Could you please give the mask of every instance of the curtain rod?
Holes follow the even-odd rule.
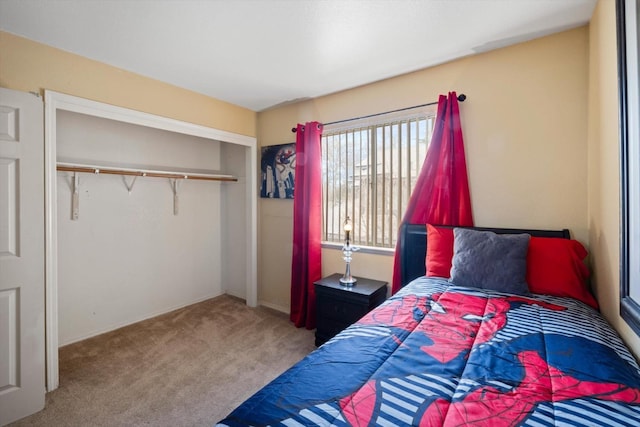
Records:
[[[438,101],[407,107],[369,115],[341,120],[327,123],[324,124],[324,126],[342,123],[352,121],[364,119],[378,116],[397,112],[428,106],[434,105],[438,104]],[[463,102],[467,99],[465,94],[461,94],[457,96],[458,101]],[[295,127],[290,130],[294,133],[298,130]]]

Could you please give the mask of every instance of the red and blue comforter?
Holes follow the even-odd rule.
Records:
[[[224,426],[267,425],[299,426],[320,425],[354,426],[395,425],[553,426],[557,425],[640,426],[640,368],[618,336],[595,310],[573,299],[536,295],[526,297],[453,286],[444,280],[421,278],[409,285],[372,312],[312,353],[250,398],[219,424]]]

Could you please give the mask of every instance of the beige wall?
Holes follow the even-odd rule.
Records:
[[[514,46],[462,59],[435,67],[335,94],[258,113],[258,142],[263,146],[294,141],[291,129],[296,123],[314,120],[325,122],[375,113],[437,100],[438,94],[453,90],[468,95],[468,100],[461,104],[461,110],[475,223],[482,226],[549,228],[570,228],[576,238],[587,244],[587,130],[588,28],[576,29]],[[274,307],[289,309],[289,296],[292,224],[292,202],[276,200],[261,200],[259,301]],[[356,254],[353,266],[354,274],[389,281],[392,274],[392,256]],[[343,271],[339,250],[324,249],[323,270],[325,274]]]
[[[619,174],[618,95],[616,53],[616,35],[615,2],[606,0],[599,0],[589,27],[590,47],[589,57],[588,166],[589,177],[588,186],[588,213],[589,235],[593,275],[593,284],[603,313],[610,323],[617,329],[636,356],[640,356],[640,339],[619,315],[619,282],[620,278],[619,235]]]
[[[4,32],[0,31],[0,86],[21,91],[42,93],[43,88],[110,104],[236,133],[249,136],[256,136],[256,113],[250,110],[155,80],[57,49]]]

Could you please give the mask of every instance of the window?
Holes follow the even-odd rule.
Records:
[[[620,89],[620,109],[621,197],[621,294],[620,308],[621,315],[638,335],[640,335],[640,121],[639,59],[640,53],[640,35],[638,17],[640,13],[640,0],[617,0],[618,66]]]
[[[353,226],[351,238],[354,245],[385,248],[394,248],[396,241],[398,228],[414,186],[423,164],[435,122],[436,105],[416,111],[403,111],[402,116],[384,115],[378,122],[351,121],[340,126],[325,126],[322,141],[323,185],[323,241],[341,243],[344,239],[343,224],[347,216],[351,218]]]

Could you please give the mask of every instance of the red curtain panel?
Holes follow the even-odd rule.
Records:
[[[294,220],[292,266],[291,275],[291,308],[290,319],[298,327],[304,326],[308,329],[314,329],[316,325],[315,292],[313,283],[321,278],[321,204],[322,182],[321,147],[322,125],[317,122],[308,122],[304,125],[297,124],[295,181],[294,190]]]
[[[437,112],[437,121],[421,172],[412,193],[403,219],[403,223],[448,225],[457,226],[472,226],[473,222],[462,131],[461,126],[457,96],[455,92],[449,92],[448,96],[440,95]],[[392,290],[392,294],[400,290],[400,264],[399,253],[396,247]]]

